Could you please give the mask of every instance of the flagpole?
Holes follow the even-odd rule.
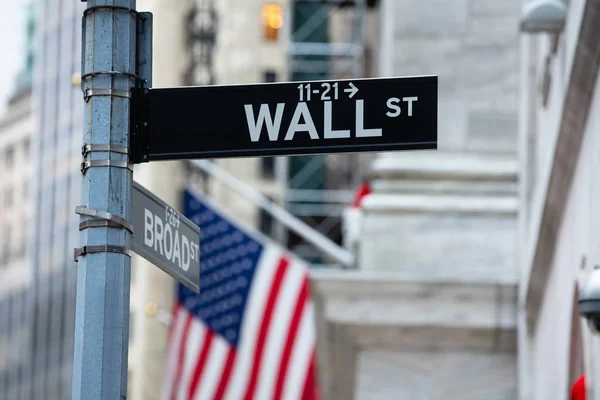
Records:
[[[354,265],[354,257],[351,252],[343,248],[278,205],[249,185],[241,181],[219,166],[212,162],[205,160],[198,160],[190,162],[194,167],[208,173],[239,193],[247,199],[263,209],[289,228],[301,236],[328,255],[345,266],[350,267]]]

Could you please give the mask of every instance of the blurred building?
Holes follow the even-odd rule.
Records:
[[[0,319],[0,398],[19,398],[19,391],[25,380],[24,371],[28,364],[28,352],[31,329],[25,318],[29,298],[31,294],[31,283],[32,277],[29,259],[27,255],[28,239],[28,230],[32,217],[32,200],[30,188],[32,176],[31,159],[31,138],[36,133],[31,104],[31,97],[34,51],[33,47],[35,27],[33,8],[29,5],[26,9],[25,46],[23,50],[25,62],[15,82],[14,91],[9,100],[6,111],[0,120],[0,162],[2,174],[0,178]]]
[[[381,153],[370,166],[372,193],[362,200],[362,219],[357,249],[358,271],[314,273],[314,285],[319,301],[320,358],[324,389],[330,398],[356,399],[441,398],[470,399],[490,398],[511,400],[517,398],[517,290],[519,276],[516,245],[518,198],[517,136],[519,95],[518,54],[519,45],[517,27],[522,1],[404,1],[382,0],[378,5],[376,38],[379,45],[374,55],[378,73],[383,76],[439,75],[438,151]]]
[[[30,143],[34,128],[31,110],[31,86],[25,82],[10,99],[5,115],[0,119],[0,161],[2,173],[0,177],[0,228],[1,232],[0,255],[0,398],[18,398],[17,385],[24,366],[23,352],[28,344],[24,339],[28,331],[23,318],[31,281],[30,264],[26,254],[27,240],[27,229],[31,221],[32,203],[28,188],[31,182],[30,153]]]
[[[30,193],[33,205],[32,220],[29,229],[28,255],[31,263],[31,285],[28,291],[23,318],[28,330],[24,337],[27,342],[22,380],[10,383],[20,385],[19,399],[50,399],[69,398],[71,390],[76,285],[76,266],[73,261],[73,250],[78,240],[78,217],[73,211],[80,202],[82,127],[81,91],[72,83],[73,75],[80,70],[81,28],[82,4],[65,1],[40,1],[34,1],[36,26],[35,57],[35,69],[32,82],[32,107],[35,124],[31,142],[32,183]]]
[[[600,211],[597,200],[600,193],[598,174],[600,139],[600,80],[598,76],[600,65],[600,2],[591,0],[540,2],[524,9],[522,18],[521,83],[522,96],[519,146],[521,170],[521,210],[519,242],[521,270],[519,334],[521,399],[569,398],[573,383],[585,372],[588,399],[600,399],[600,344],[580,317],[577,302],[582,283],[593,268],[600,263],[600,250],[596,225],[600,220]]]

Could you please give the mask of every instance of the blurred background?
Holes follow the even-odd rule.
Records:
[[[171,205],[182,205],[182,190],[193,186],[217,202],[240,221],[256,229],[310,263],[318,333],[319,382],[324,399],[468,399],[525,400],[570,399],[584,375],[588,399],[600,399],[599,344],[578,316],[578,286],[600,258],[595,222],[600,220],[595,200],[600,192],[596,171],[600,162],[600,88],[597,83],[600,52],[600,1],[589,0],[137,0],[137,8],[154,14],[153,87],[425,75],[439,75],[439,150],[433,151],[228,159],[204,165],[180,161],[135,165],[135,179]],[[76,273],[72,250],[77,246],[80,196],[83,107],[81,88],[81,16],[86,3],[70,0],[2,0],[0,7],[0,305],[0,399],[67,399],[71,392]],[[158,399],[164,379],[170,314],[177,293],[173,279],[141,258],[133,256],[128,390],[130,399]],[[326,237],[354,256],[351,263],[314,245]],[[285,210],[285,218],[272,215],[251,194],[256,191]],[[302,231],[289,229],[289,221],[303,221],[313,229]]]

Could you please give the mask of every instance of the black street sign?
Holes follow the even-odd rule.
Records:
[[[136,163],[158,160],[297,155],[375,151],[437,149],[437,76],[386,78],[217,86],[162,88],[138,90],[134,93],[132,121],[134,127],[132,160]]]

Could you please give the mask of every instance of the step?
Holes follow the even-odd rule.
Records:
[[[385,194],[375,193],[365,197],[362,202],[362,208],[366,214],[458,214],[481,215],[495,215],[516,216],[518,209],[518,198],[514,195],[493,196],[471,195],[423,194]]]
[[[374,160],[371,171],[373,179],[413,179],[442,180],[447,179],[460,181],[464,180],[481,181],[509,181],[516,182],[518,173],[518,162],[516,158],[508,155],[491,155],[439,152],[405,152],[381,157]]]

